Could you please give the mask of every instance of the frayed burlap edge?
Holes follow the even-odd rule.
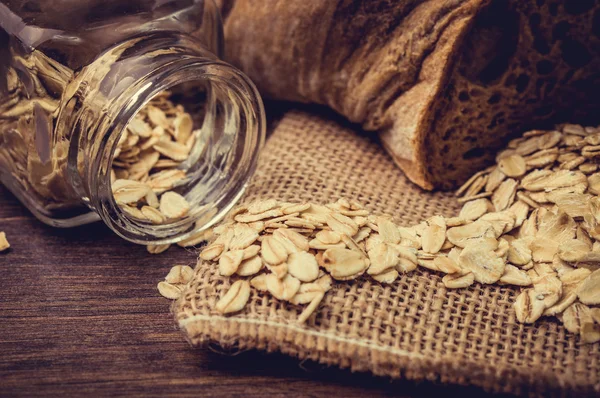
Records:
[[[513,368],[497,368],[491,363],[482,366],[465,361],[443,360],[433,360],[419,354],[375,345],[358,340],[351,339],[312,330],[293,324],[286,324],[212,315],[196,315],[179,322],[179,326],[193,345],[202,346],[215,342],[224,348],[240,350],[254,349],[270,352],[280,352],[302,360],[309,359],[325,365],[333,365],[356,372],[371,372],[375,375],[394,378],[402,378],[417,381],[428,381],[480,387],[487,392],[498,393],[548,395],[553,389],[557,395],[584,394],[592,394],[592,390],[581,389],[577,379],[567,384],[556,378],[552,371],[538,371],[533,373],[529,370],[520,371]]]

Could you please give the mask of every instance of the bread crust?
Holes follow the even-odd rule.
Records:
[[[490,160],[490,155],[508,136],[533,123],[553,119],[536,115],[537,108],[526,101],[546,101],[561,110],[573,108],[578,105],[546,100],[548,96],[532,85],[528,88],[530,95],[522,95],[514,88],[505,89],[498,103],[493,102],[498,84],[515,85],[511,68],[526,61],[510,56],[536,50],[528,27],[536,18],[549,20],[541,35],[552,35],[552,19],[569,21],[573,37],[567,35],[567,39],[583,47],[590,57],[586,64],[576,68],[560,63],[561,54],[552,49],[546,59],[557,66],[548,77],[558,79],[552,92],[573,92],[569,88],[591,79],[599,93],[597,72],[600,68],[600,42],[597,36],[586,37],[575,24],[580,23],[593,30],[594,9],[573,9],[568,0],[561,1],[554,16],[547,3],[534,0],[368,0],[261,0],[227,0],[223,6],[226,10],[225,29],[227,59],[247,73],[266,97],[327,105],[366,130],[379,132],[384,146],[412,181],[426,189],[451,188],[468,176],[475,167],[481,167]],[[497,59],[506,55],[502,71],[490,80],[482,79]],[[511,119],[510,123],[489,127],[499,117],[494,108],[506,105],[513,108],[505,110],[504,120]],[[511,53],[504,54],[503,41],[513,42],[513,25],[517,27],[515,46]],[[600,95],[590,94],[586,101],[600,106]],[[458,87],[465,87],[466,93],[456,91]],[[466,131],[453,131],[453,126]]]

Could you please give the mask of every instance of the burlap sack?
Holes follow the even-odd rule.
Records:
[[[218,315],[211,309],[230,286],[230,279],[219,276],[216,268],[197,267],[195,278],[173,308],[177,322],[193,346],[215,342],[224,347],[278,351],[300,358],[390,377],[475,385],[494,392],[578,395],[600,393],[600,344],[586,345],[556,322],[544,319],[531,326],[517,323],[512,307],[518,289],[509,287],[476,285],[464,290],[447,290],[441,282],[441,275],[420,270],[404,276],[391,285],[381,285],[365,278],[348,283],[340,282],[328,293],[317,312],[301,327],[294,322],[302,309],[253,291],[249,303],[241,313],[227,317]],[[434,214],[453,215],[460,207],[450,193],[426,193],[410,183],[372,136],[361,135],[332,121],[296,111],[285,116],[267,142],[256,175],[248,189],[246,199],[275,198],[287,201],[307,201],[326,203],[344,197],[358,199],[374,212],[394,215],[400,225],[411,225]]]

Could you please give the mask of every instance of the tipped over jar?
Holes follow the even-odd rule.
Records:
[[[257,90],[244,74],[221,60],[223,41],[220,14],[212,0],[86,0],[29,0],[0,3],[0,169],[0,180],[38,219],[52,226],[69,227],[101,220],[124,239],[143,244],[163,244],[181,241],[213,225],[237,202],[255,168],[259,150],[265,140],[265,111]]]

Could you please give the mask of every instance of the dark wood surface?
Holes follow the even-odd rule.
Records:
[[[109,395],[180,396],[284,396],[383,396],[387,395],[414,396],[479,395],[482,391],[457,387],[391,380],[321,366],[312,362],[301,362],[283,355],[246,352],[235,355],[219,353],[217,348],[193,349],[184,339],[169,313],[169,301],[159,296],[155,287],[174,263],[194,265],[196,256],[194,252],[175,247],[160,255],[149,255],[143,247],[121,240],[100,222],[72,229],[50,228],[37,220],[0,184],[0,231],[5,231],[12,247],[0,256],[0,396],[105,396]]]

